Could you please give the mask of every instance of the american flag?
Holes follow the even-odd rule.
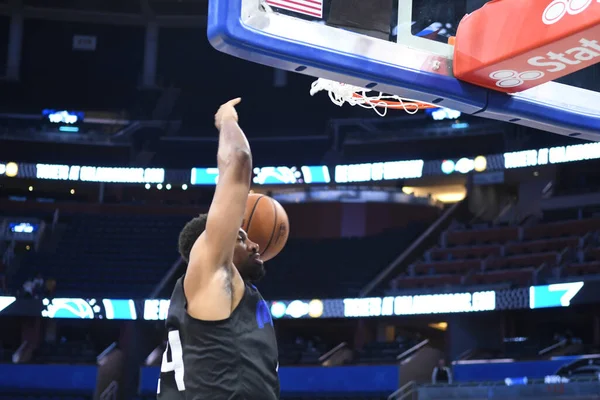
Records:
[[[323,12],[323,0],[266,0],[267,4],[273,7],[279,8],[307,15],[319,18],[322,18]]]

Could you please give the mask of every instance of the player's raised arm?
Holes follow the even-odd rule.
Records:
[[[217,156],[219,175],[219,179],[213,199],[208,213],[204,241],[208,247],[206,253],[217,266],[231,265],[234,248],[238,237],[244,214],[251,181],[252,157],[249,144],[243,132],[238,124],[238,118],[234,106],[240,102],[239,98],[222,105],[215,117],[215,124],[219,130],[219,144]]]
[[[184,286],[188,302],[193,306],[194,300],[199,292],[204,304],[207,300],[206,291],[215,292],[211,299],[217,301],[215,297],[221,297],[219,291],[227,291],[225,287],[214,288],[227,279],[228,270],[232,265],[233,252],[239,235],[251,181],[252,159],[249,144],[237,121],[238,117],[234,107],[241,101],[237,98],[222,105],[215,117],[215,124],[219,131],[218,163],[219,175],[214,197],[207,216],[205,229],[192,248],[184,281]],[[210,307],[211,309],[220,308],[226,309],[221,317],[228,317],[231,302],[228,307]],[[217,319],[220,315],[209,316]],[[231,300],[231,292],[228,299]]]

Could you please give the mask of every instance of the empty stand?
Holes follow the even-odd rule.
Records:
[[[387,400],[389,395],[383,394],[381,396],[373,395],[349,394],[341,395],[332,394],[330,395],[316,395],[294,396],[295,395],[287,396],[285,394],[281,396],[281,400]]]
[[[265,298],[271,299],[318,298],[352,297],[357,295],[367,281],[371,279],[404,250],[426,228],[426,224],[414,223],[401,230],[391,230],[378,235],[361,238],[348,238],[317,240],[303,239],[291,239],[280,255],[268,263],[266,278],[258,285]]]
[[[82,341],[83,342],[45,343],[36,351],[35,361],[39,363],[50,363],[55,364],[60,363],[75,364],[92,364],[96,362],[97,352],[92,344],[88,342]]]
[[[392,289],[412,289],[459,285],[504,285],[524,286],[543,283],[554,279],[594,274],[600,274],[600,251],[597,246],[599,242],[600,218],[587,219],[560,221],[524,227],[520,226],[503,226],[499,227],[479,226],[470,229],[453,227],[443,233],[437,246],[427,251],[421,260],[410,266],[406,272],[392,281]]]
[[[355,354],[355,363],[374,364],[393,364],[397,362],[396,357],[408,349],[402,344],[395,341],[391,342],[373,342],[366,344],[363,348],[356,351]]]
[[[500,256],[502,252],[502,246],[498,245],[481,245],[483,246],[469,247],[462,246],[450,248],[435,248],[430,251],[432,261],[455,260],[459,260],[478,259],[485,258],[489,256]]]
[[[31,253],[25,260],[16,280],[18,285],[39,271],[46,277],[51,277],[57,280],[57,296],[99,296],[117,298],[143,297],[148,295],[177,257],[177,241],[178,233],[189,218],[178,216],[142,216],[104,215],[100,216],[80,215],[72,218],[57,247],[51,252]]]
[[[295,395],[291,395],[281,394],[281,400],[387,400],[389,394],[374,395],[370,394],[362,394],[359,393],[355,394],[323,394]],[[137,400],[155,400],[157,396],[145,396],[134,399]],[[55,398],[39,399],[42,400],[59,400],[61,399]],[[0,400],[5,400],[4,398],[0,397]],[[71,400],[70,398],[67,400]]]
[[[58,395],[53,393],[43,394],[34,394],[30,392],[20,393],[0,394],[0,400],[17,400],[21,399],[26,400],[93,400],[94,396],[62,395]]]
[[[110,214],[106,215],[75,214],[61,217],[61,223],[65,224],[64,232],[55,234],[54,245],[45,244],[39,252],[31,251],[25,256],[17,273],[11,280],[12,289],[19,290],[24,281],[33,277],[39,272],[46,278],[56,279],[56,296],[120,298],[142,298],[149,295],[177,258],[177,238],[182,227],[189,220],[189,216],[141,215]],[[291,239],[282,253],[267,264],[267,275],[259,286],[266,299],[279,299],[349,297],[357,295],[365,282],[371,279],[400,253],[426,228],[426,223],[413,223],[405,228],[362,238],[314,239]],[[48,219],[49,215],[39,215]]]
[[[565,267],[565,274],[568,276],[576,276],[591,275],[595,275],[600,274],[600,261],[593,261],[591,262],[575,263],[567,264]]]
[[[319,357],[326,352],[326,348],[322,344],[311,341],[298,340],[294,342],[287,342],[284,340],[278,339],[279,361],[280,365],[315,365],[319,364]]]
[[[533,240],[521,242],[509,243],[505,246],[506,254],[509,255],[513,255],[531,253],[542,253],[551,252],[557,249],[574,248],[578,246],[580,241],[580,236],[574,236],[572,237],[549,239]]]

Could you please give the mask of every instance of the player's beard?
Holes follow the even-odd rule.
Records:
[[[248,260],[242,267],[238,269],[241,276],[244,281],[256,282],[263,278],[266,272],[263,263],[258,263],[253,260]]]

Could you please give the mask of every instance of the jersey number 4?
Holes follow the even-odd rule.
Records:
[[[179,331],[174,330],[168,332],[168,340],[167,347],[163,355],[161,366],[161,373],[173,372],[177,388],[180,392],[185,390],[184,377],[184,368],[182,346]],[[168,354],[170,350],[171,356],[171,361],[168,361]],[[159,378],[158,387],[158,393],[160,393],[160,380]]]

